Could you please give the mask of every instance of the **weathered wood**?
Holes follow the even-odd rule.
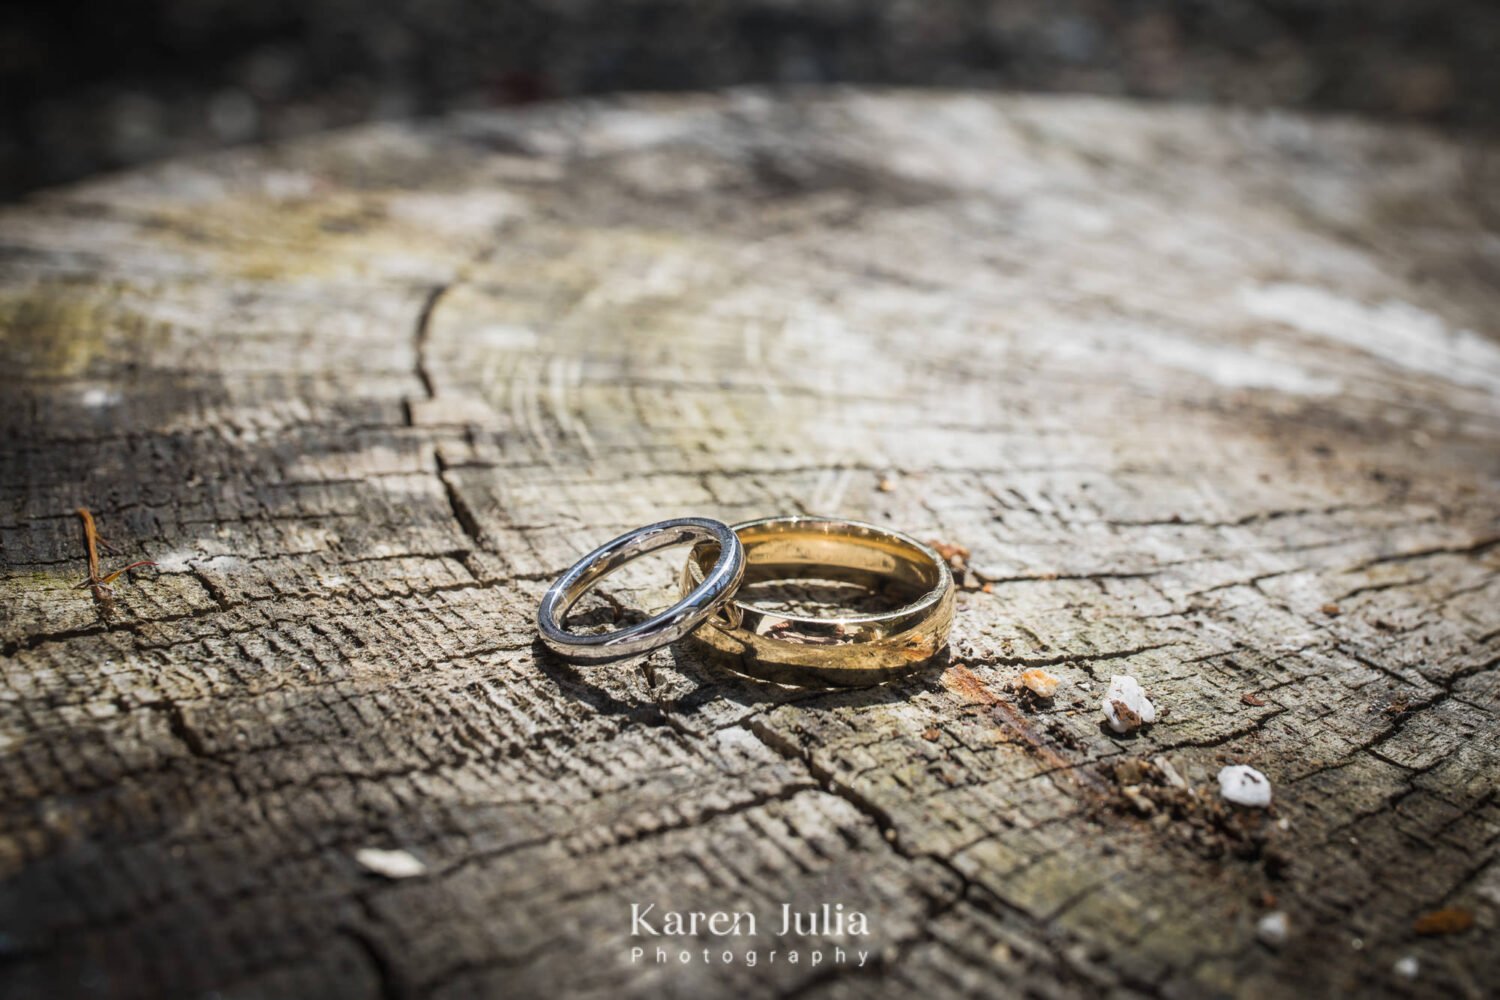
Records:
[[[1325,995],[1349,991],[1481,996],[1500,980],[1500,737],[1500,366],[1494,149],[1376,125],[1101,101],[853,94],[640,100],[379,128],[149,170],[51,193],[3,213],[0,642],[0,946],[4,995],[767,995]],[[634,524],[685,513],[740,519],[796,510],[860,516],[971,550],[949,663],[889,688],[833,695],[756,687],[667,649],[635,664],[577,669],[537,655],[530,619],[544,583],[584,549]],[[867,967],[629,963],[630,904],[772,912],[781,903],[839,902],[870,914]],[[150,558],[105,614],[83,580],[82,505],[117,551],[102,568]],[[1101,728],[1097,702],[1112,673],[1141,680],[1163,717],[1131,739]],[[1270,816],[1222,810],[1213,779],[1223,762],[1253,763],[1276,787]],[[612,594],[626,605],[664,601],[673,575],[657,563],[625,572]],[[388,882],[354,860],[365,847],[409,850],[427,873]],[[1067,682],[1050,707],[1010,687],[1021,667],[1039,663]],[[1475,915],[1467,932],[1417,939],[1413,920],[1446,905]],[[1174,791],[1131,761],[1164,754],[1202,796]],[[1273,907],[1289,919],[1280,951],[1256,941],[1256,921]],[[1415,981],[1392,970],[1407,954],[1421,960]],[[736,949],[778,947],[768,927]]]

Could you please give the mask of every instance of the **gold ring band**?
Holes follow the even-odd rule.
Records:
[[[953,617],[954,583],[948,565],[933,549],[899,532],[859,522],[809,517],[775,517],[733,525],[745,552],[745,585],[772,580],[837,580],[862,584],[872,590],[913,596],[906,604],[886,613],[817,618],[775,612],[735,598],[691,636],[720,662],[739,673],[784,684],[850,687],[875,684],[912,671],[935,657],[946,645]],[[692,551],[681,576],[684,593],[699,587],[718,550],[701,545]]]

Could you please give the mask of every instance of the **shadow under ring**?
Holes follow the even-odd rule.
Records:
[[[873,590],[893,589],[916,596],[907,603],[884,613],[813,617],[779,612],[736,598],[710,617],[689,639],[714,662],[747,676],[793,686],[860,687],[881,683],[915,671],[933,660],[947,644],[954,611],[954,579],[945,561],[930,547],[896,531],[856,521],[798,516],[754,520],[732,526],[745,551],[747,583],[757,580],[835,580],[858,583]],[[680,580],[685,593],[697,588],[711,570],[713,548],[699,545],[691,551]]]

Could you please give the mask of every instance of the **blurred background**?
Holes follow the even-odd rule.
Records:
[[[747,84],[791,85],[842,82],[1129,95],[1142,98],[1330,110],[1423,121],[1451,129],[1493,131],[1500,120],[1500,0],[711,0],[140,0],[128,5],[95,0],[8,4],[0,14],[0,92],[6,123],[0,142],[0,198],[157,158],[246,142],[283,139],[340,125],[623,90],[685,90]]]

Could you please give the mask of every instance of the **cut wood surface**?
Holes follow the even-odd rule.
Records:
[[[1493,995],[1500,963],[1500,231],[1494,146],[1377,124],[1085,100],[846,92],[643,98],[382,126],[144,170],[49,193],[0,212],[0,543],[0,993],[7,997],[912,996]],[[738,520],[784,512],[856,516],[951,546],[963,581],[949,657],[899,684],[832,694],[738,681],[681,646],[617,665],[573,667],[538,652],[532,617],[543,588],[582,552],[635,525],[683,514]],[[763,914],[756,937],[687,942],[769,952],[782,902],[867,913],[867,964],[631,963],[631,906]],[[1098,703],[1114,674],[1138,678],[1160,714],[1130,737],[1104,727]],[[622,571],[606,587],[619,607],[661,606],[674,594],[674,566],[662,559]],[[1222,804],[1215,775],[1228,763],[1251,764],[1273,783],[1268,812]],[[89,589],[80,506],[98,520],[101,573],[146,559],[102,596]],[[1063,681],[1051,703],[1021,692],[1017,675],[1036,665]]]

